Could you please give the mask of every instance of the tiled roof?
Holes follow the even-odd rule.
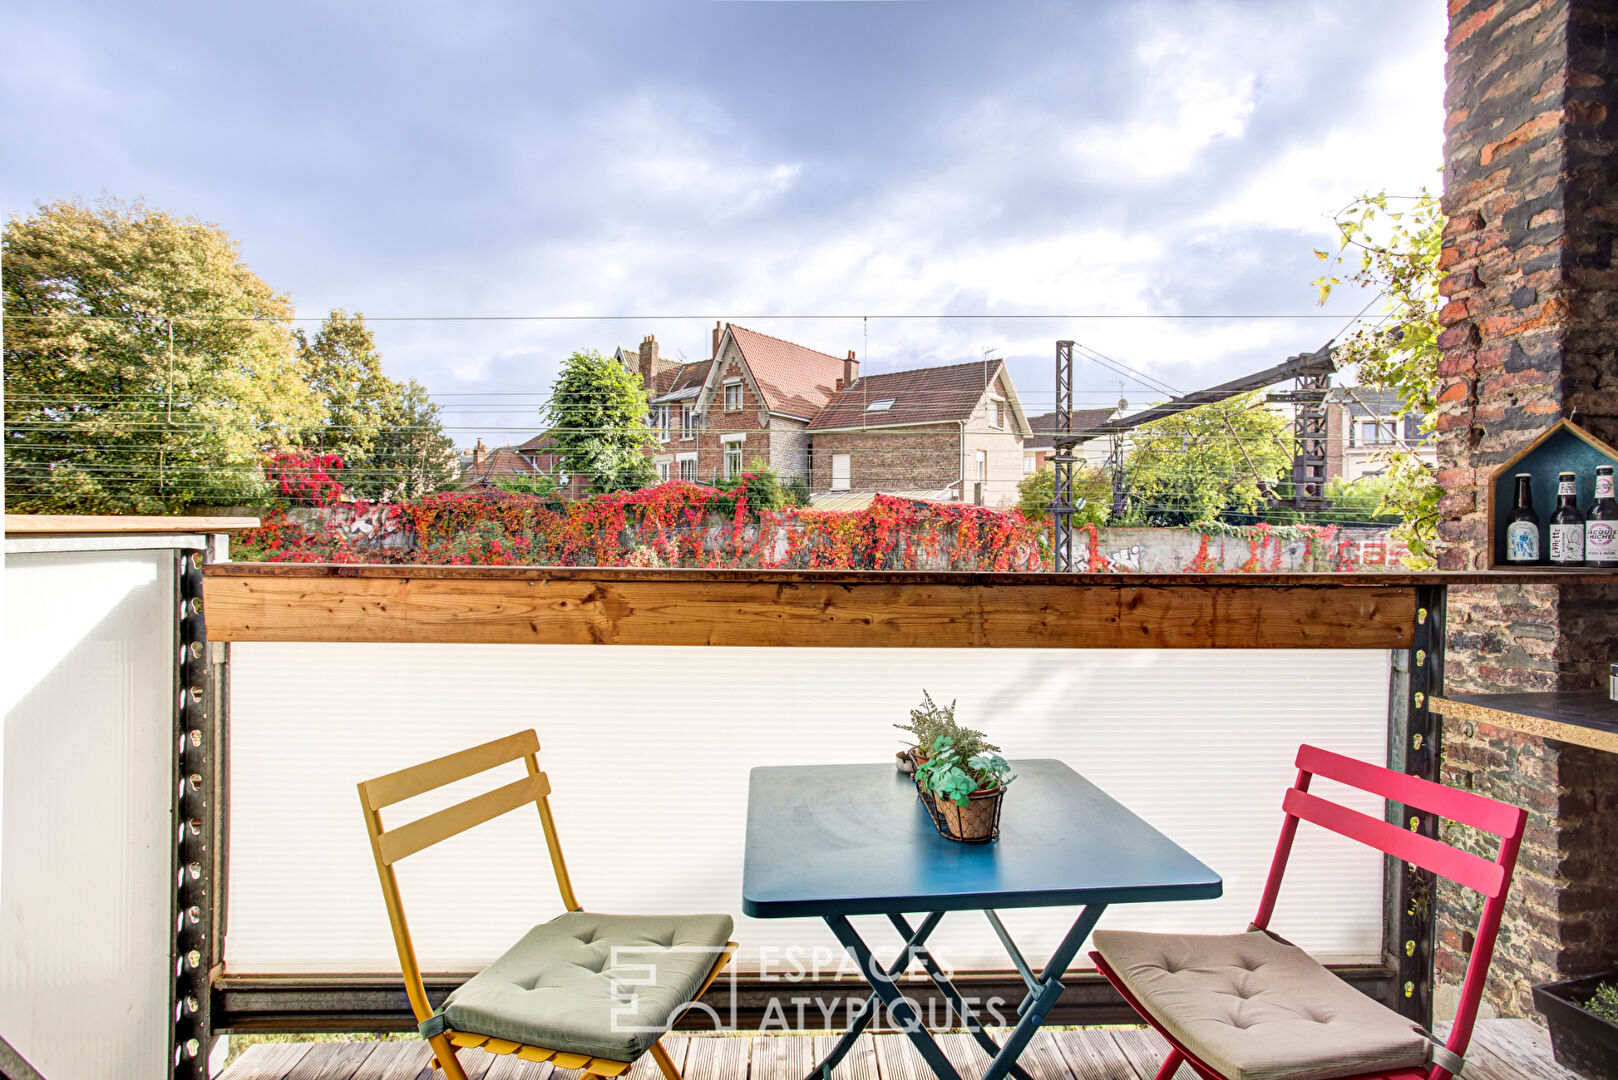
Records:
[[[1028,418],[1034,435],[1024,439],[1024,450],[1035,450],[1055,447],[1052,436],[1056,429],[1057,414],[1053,412]],[[1117,410],[1108,408],[1074,410],[1072,417],[1072,429],[1075,434],[1095,434],[1099,432],[1100,426],[1113,416]]]
[[[656,392],[652,400],[655,402],[674,395],[682,397],[693,396],[699,391],[706,379],[712,362],[707,360],[693,363],[688,363],[659,374]]]
[[[863,376],[839,394],[807,425],[809,430],[832,430],[967,421],[986,389],[1004,371],[1004,362],[996,358],[987,365],[979,361]],[[881,412],[866,411],[869,404],[891,399],[894,404]]]
[[[497,479],[517,477],[536,477],[542,475],[516,448],[510,446],[497,448],[487,453],[479,467],[468,471],[464,478],[464,486],[471,486],[478,483],[491,483]],[[538,440],[549,436],[537,436],[522,446],[527,447]]]
[[[734,325],[727,325],[764,397],[768,408],[810,417],[833,397],[836,380],[843,375],[844,359]]]
[[[553,436],[548,432],[543,432],[516,446],[518,451],[542,451],[552,448],[555,444]]]

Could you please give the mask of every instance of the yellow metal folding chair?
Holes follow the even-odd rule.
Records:
[[[585,913],[574,895],[548,802],[549,781],[538,765],[538,735],[531,729],[358,784],[358,789],[410,1004],[447,1080],[466,1080],[455,1049],[475,1047],[604,1077],[618,1077],[643,1053],[650,1053],[666,1080],[680,1080],[679,1072],[658,1040],[730,962],[738,944],[728,939],[733,921],[727,916],[620,916]],[[487,969],[449,995],[442,1010],[435,1011],[428,999],[406,920],[393,867],[399,860],[529,803],[535,804],[566,913],[534,929]],[[526,777],[404,824],[385,829],[380,812],[385,807],[519,759],[525,763]]]

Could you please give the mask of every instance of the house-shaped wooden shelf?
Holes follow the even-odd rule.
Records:
[[[1597,465],[1618,465],[1618,450],[1565,419],[1547,429],[1496,470],[1490,479],[1488,512],[1490,537],[1490,568],[1495,569],[1525,569],[1520,565],[1506,563],[1506,529],[1514,504],[1516,474],[1525,473],[1531,475],[1534,507],[1541,523],[1543,556],[1547,542],[1545,531],[1557,504],[1558,474],[1563,471],[1576,472],[1579,510],[1587,513],[1594,499],[1594,470]]]

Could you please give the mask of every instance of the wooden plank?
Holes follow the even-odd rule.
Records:
[[[1042,1029],[1037,1031],[1018,1059],[1020,1064],[1034,1080],[1070,1080],[1070,1071],[1049,1030]]]
[[[753,1037],[749,1060],[749,1080],[804,1080],[816,1062],[812,1037],[788,1034]]]
[[[542,798],[551,793],[545,773],[535,772],[521,779],[483,793],[378,835],[377,846],[381,861],[388,865],[478,825]],[[511,1049],[496,1049],[495,1053],[510,1053]]]
[[[832,1072],[833,1080],[880,1080],[874,1038],[868,1031],[861,1036]],[[818,1035],[814,1037],[815,1062],[823,1060],[838,1040],[838,1035]]]
[[[1505,1066],[1508,1075],[1526,1080],[1581,1080],[1576,1074],[1555,1064],[1548,1034],[1532,1020],[1521,1018],[1491,1019],[1480,1023],[1473,1039],[1473,1047],[1481,1047]],[[1466,1074],[1472,1076],[1474,1053],[1469,1049]]]
[[[1152,1080],[1170,1049],[1167,1043],[1155,1030],[1145,1027],[1113,1029],[1109,1032],[1119,1050],[1140,1080]],[[1199,1080],[1190,1066],[1182,1064],[1175,1074],[1172,1080]]]
[[[305,1042],[288,1042],[284,1043],[260,1043],[249,1047],[222,1073],[221,1080],[282,1080],[286,1075],[309,1050],[312,1044]]]
[[[5,514],[5,531],[7,535],[41,535],[214,533],[238,531],[260,527],[260,519],[256,517],[102,515],[53,515]]]
[[[484,1080],[547,1080],[552,1075],[554,1068],[551,1062],[531,1062],[512,1054],[497,1058],[485,1075]]]
[[[1618,754],[1618,705],[1602,691],[1458,695],[1431,698],[1431,708],[1450,718],[1500,727]]]
[[[1148,587],[1078,584],[1049,574],[1031,584],[778,583],[767,581],[662,581],[476,577],[207,575],[204,614],[210,639],[220,641],[320,641],[861,647],[1156,648],[1406,648],[1413,637],[1416,602],[1413,588],[1336,583],[1259,589],[1186,582]]]
[[[405,1041],[391,1040],[378,1043],[353,1074],[352,1080],[416,1080],[425,1071],[430,1071],[432,1055],[431,1048],[425,1041],[415,1040]]]
[[[1136,1080],[1137,1074],[1122,1050],[1108,1032],[1096,1029],[1051,1031],[1052,1038],[1075,1080]],[[1152,1080],[1150,1074],[1139,1080]]]
[[[691,1037],[682,1074],[685,1080],[748,1080],[748,1063],[752,1039],[740,1036],[709,1035]]]
[[[935,1036],[942,1049],[963,1080],[976,1080],[984,1075],[990,1063],[989,1055],[970,1034],[962,1032],[946,1032]]]
[[[662,1075],[651,1053],[647,1053],[638,1058],[632,1065],[628,1073],[624,1074],[624,1080],[662,1080]],[[665,1035],[658,1040],[667,1052],[676,1069],[683,1069],[690,1037]]]
[[[1293,586],[1378,587],[1532,585],[1609,585],[1618,583],[1618,571],[1591,568],[1515,567],[1507,570],[1352,572],[1185,572],[1147,573],[1129,572],[1077,573],[908,570],[676,568],[568,566],[494,566],[423,564],[332,564],[235,562],[208,564],[204,573],[221,578],[280,578],[310,580],[329,578],[540,581],[813,584],[824,586],[862,584],[907,585],[942,584],[998,587],[1057,584],[1126,587],[1176,586],[1191,583],[1221,588],[1269,588]]]
[[[933,1072],[909,1038],[901,1033],[888,1033],[874,1036],[878,1070],[882,1080],[935,1080]]]
[[[378,1044],[373,1041],[342,1041],[312,1044],[307,1052],[286,1075],[285,1080],[349,1080]]]

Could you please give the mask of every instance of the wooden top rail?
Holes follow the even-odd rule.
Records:
[[[1595,574],[1094,574],[822,571],[272,564],[213,564],[205,569],[205,615],[209,639],[222,641],[392,642],[952,648],[1408,648],[1414,639],[1420,586],[1509,581],[1523,583],[1618,582],[1618,576]]]
[[[5,532],[9,535],[63,535],[224,533],[258,528],[261,520],[255,517],[102,515],[61,515],[5,514]]]
[[[947,584],[964,585],[1073,584],[1131,586],[1196,585],[1257,588],[1328,585],[1336,588],[1368,586],[1553,585],[1618,585],[1618,571],[1529,568],[1506,570],[1450,571],[1215,573],[1074,573],[901,570],[885,571],[773,569],[702,569],[558,566],[481,566],[414,564],[330,564],[235,562],[210,564],[204,572],[210,577],[319,579],[340,578],[438,580],[554,580],[843,584]]]

